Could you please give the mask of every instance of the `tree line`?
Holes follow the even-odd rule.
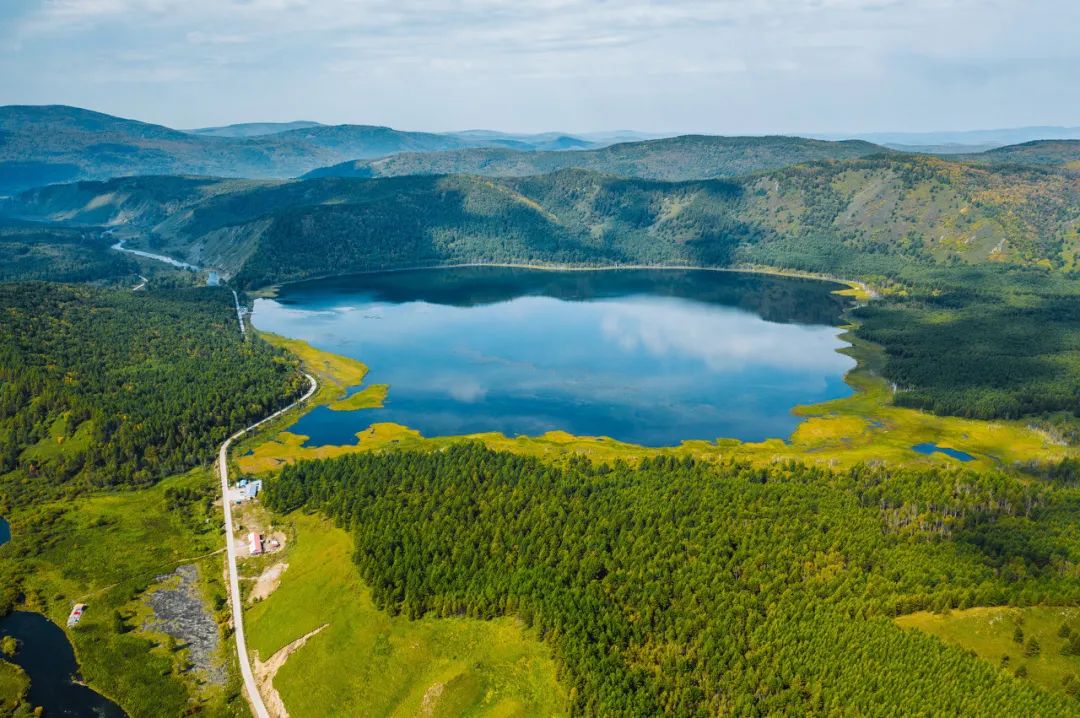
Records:
[[[762,467],[727,460],[715,464],[674,457],[644,459],[639,466],[595,464],[575,458],[561,467],[463,442],[440,451],[363,454],[287,466],[267,487],[265,501],[274,511],[320,510],[355,536],[355,560],[379,607],[408,616],[518,616],[551,646],[575,714],[601,716],[826,715],[1080,715],[1080,705],[1064,695],[1049,695],[956,648],[892,624],[893,615],[917,610],[1047,602],[1077,604],[1080,543],[1070,528],[1080,516],[1077,490],[1056,484],[1031,485],[1008,476],[951,470],[860,468],[838,473],[794,463]]]

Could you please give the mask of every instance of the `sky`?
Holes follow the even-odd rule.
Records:
[[[181,128],[253,121],[313,120],[330,123],[382,124],[402,129],[437,131],[488,128],[522,132],[632,129],[646,132],[736,134],[954,130],[1040,125],[1080,126],[1080,2],[1074,0],[453,0],[0,0],[0,104],[68,104]]]

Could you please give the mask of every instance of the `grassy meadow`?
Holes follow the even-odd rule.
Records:
[[[322,518],[297,513],[289,516],[291,541],[284,559],[289,565],[276,591],[246,611],[249,646],[262,662],[304,634],[326,626],[287,659],[272,681],[293,718],[320,717],[334,715],[371,716],[565,716],[566,696],[556,680],[555,666],[545,645],[527,635],[516,618],[490,620],[425,618],[413,621],[377,610],[350,557],[354,546],[350,535]]]
[[[157,584],[156,577],[172,572],[179,564],[196,563],[204,602],[220,625],[227,619],[222,571],[220,511],[211,505],[217,481],[210,470],[194,470],[143,490],[105,493],[21,510],[12,514],[13,540],[5,549],[14,560],[24,562],[25,594],[24,609],[41,612],[62,628],[73,603],[85,602],[89,606],[79,627],[65,630],[74,647],[82,675],[91,687],[118,703],[131,715],[178,715],[192,708],[213,716],[244,716],[246,708],[239,694],[239,683],[231,679],[224,685],[210,684],[199,673],[187,671],[186,651],[162,634],[141,630],[149,611],[143,593]],[[197,499],[177,504],[174,497],[178,491],[186,491]],[[217,661],[233,663],[227,640]]]
[[[902,627],[926,631],[944,641],[974,652],[978,656],[1051,691],[1065,692],[1069,684],[1075,684],[1074,695],[1080,690],[1080,656],[1061,654],[1067,639],[1060,635],[1063,625],[1068,626],[1070,632],[1080,630],[1080,607],[1035,606],[1022,608],[1006,607],[982,607],[952,611],[942,614],[923,612],[898,617],[895,622]],[[1037,643],[1038,651],[1030,647],[1033,639]]]

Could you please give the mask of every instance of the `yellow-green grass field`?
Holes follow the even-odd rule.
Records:
[[[1058,634],[1062,624],[1068,624],[1072,631],[1080,631],[1080,607],[1038,607],[1021,608],[999,607],[983,607],[952,611],[944,614],[922,612],[898,617],[895,622],[902,627],[921,630],[932,634],[944,641],[972,651],[982,658],[1014,674],[1022,667],[1019,673],[1037,685],[1053,691],[1064,692],[1066,676],[1080,679],[1080,656],[1063,656],[1061,650],[1067,640]],[[1037,640],[1040,648],[1037,655],[1025,656],[1025,645],[1033,638]],[[1014,635],[1018,625],[1023,633],[1023,643],[1017,642]]]
[[[868,462],[952,466],[960,466],[962,462],[938,452],[926,456],[911,448],[925,442],[970,453],[975,459],[962,464],[971,469],[1009,468],[1018,462],[1055,461],[1076,454],[1075,450],[1057,443],[1045,433],[1017,421],[983,421],[941,416],[891,405],[891,387],[878,373],[884,358],[880,348],[856,338],[850,330],[843,337],[852,345],[842,350],[858,362],[845,378],[854,391],[851,396],[820,404],[797,407],[792,411],[804,419],[791,436],[752,443],[720,438],[715,441],[687,441],[676,447],[647,448],[602,437],[581,437],[558,431],[530,437],[508,437],[497,432],[469,435],[491,447],[555,460],[580,453],[601,462],[622,459],[632,462],[644,456],[660,454],[691,455],[704,460],[734,457],[759,463],[792,460],[842,467]],[[248,475],[272,472],[284,464],[303,459],[328,458],[354,452],[390,448],[437,448],[462,437],[425,438],[410,428],[393,424],[376,424],[357,434],[357,443],[343,446],[302,446],[308,438],[282,430],[288,425],[284,422],[245,443],[246,455],[238,451],[237,467]],[[275,337],[271,340],[298,352],[306,366],[322,373],[329,385],[344,393],[356,374],[338,373],[338,361],[350,361],[316,349],[299,340],[285,340]],[[377,396],[380,406],[388,389],[375,384],[345,400],[331,401],[331,408],[346,409],[354,397],[358,408],[369,404],[368,392]],[[840,291],[856,294],[862,290],[854,288]]]
[[[345,398],[330,404],[328,408],[334,411],[350,411],[382,407],[389,390],[389,386],[384,384],[375,384],[367,387]]]
[[[352,538],[323,518],[297,513],[289,516],[291,538],[284,560],[289,564],[275,592],[245,611],[249,646],[263,661],[301,636],[327,625],[288,658],[272,680],[292,718],[340,716],[565,716],[566,695],[556,680],[554,663],[546,646],[529,635],[517,618],[502,618],[490,621],[459,618],[410,620],[377,610],[351,559]]]
[[[20,456],[24,460],[44,462],[52,461],[67,452],[84,450],[89,444],[90,438],[93,434],[93,421],[83,421],[69,438],[69,417],[66,412],[50,425],[48,435],[43,437],[36,443],[25,448]]]
[[[291,339],[267,332],[259,332],[260,337],[271,344],[286,350],[300,359],[304,366],[305,370],[313,374],[319,382],[319,388],[309,406],[333,403],[342,399],[349,388],[360,385],[368,371],[367,365],[356,360],[316,349],[302,340]]]
[[[178,714],[189,708],[199,708],[205,715],[242,716],[246,707],[238,694],[239,684],[233,676],[225,685],[207,685],[201,675],[187,671],[184,647],[169,646],[164,635],[142,631],[142,620],[149,614],[141,592],[156,583],[155,577],[172,572],[181,563],[197,564],[201,591],[212,614],[220,623],[226,619],[221,546],[220,511],[199,502],[179,510],[170,510],[166,498],[167,489],[198,489],[212,496],[217,482],[210,470],[195,470],[142,490],[103,493],[29,507],[10,515],[14,540],[3,549],[22,562],[26,597],[20,608],[42,613],[63,629],[74,602],[85,602],[89,606],[79,627],[65,630],[73,644],[83,677],[91,687],[120,704],[129,715],[159,715],[160,709]],[[219,660],[230,668],[230,676],[237,675],[228,643],[223,641]]]

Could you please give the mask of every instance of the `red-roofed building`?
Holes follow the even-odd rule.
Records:
[[[263,553],[263,543],[262,536],[254,531],[248,534],[249,546],[249,555],[259,555]]]

